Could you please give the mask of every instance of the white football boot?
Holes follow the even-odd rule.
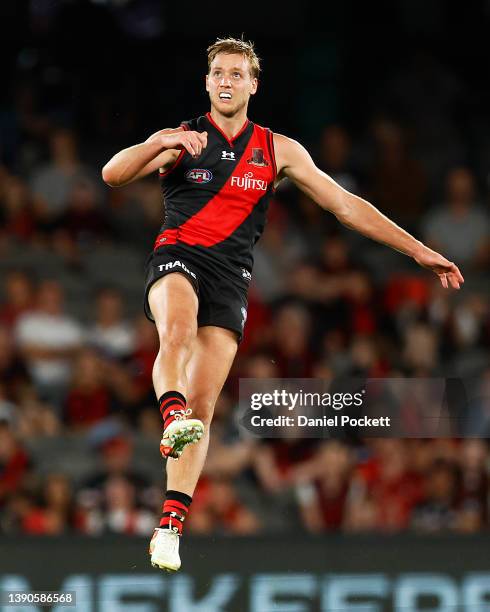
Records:
[[[192,413],[191,409],[187,409],[181,414],[177,414],[175,418],[164,431],[160,446],[160,452],[164,458],[170,457],[177,460],[181,455],[185,447],[189,444],[199,442],[204,432],[204,426],[201,420],[186,418]]]
[[[159,568],[168,572],[175,572],[179,570],[181,566],[181,562],[179,554],[179,541],[180,537],[178,533],[170,529],[156,528],[150,543],[149,550],[151,558],[151,566]]]

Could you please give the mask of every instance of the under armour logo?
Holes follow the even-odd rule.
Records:
[[[235,161],[235,153],[233,152],[222,151],[222,155],[221,159],[224,160],[228,160]]]

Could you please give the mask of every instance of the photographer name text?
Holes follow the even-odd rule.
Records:
[[[269,408],[281,411],[295,411],[296,414],[280,414],[273,416],[263,416],[255,413],[250,419],[251,427],[341,427],[345,426],[354,427],[391,427],[390,417],[385,416],[377,417],[359,416],[355,417],[347,414],[340,414],[339,411],[345,408],[362,406],[365,392],[364,390],[357,393],[315,393],[300,391],[292,393],[282,389],[267,393],[253,393],[250,397],[250,408],[254,411],[259,411],[265,408]],[[312,409],[324,408],[330,408],[338,413],[332,415],[310,416],[299,414],[303,409]]]
[[[280,415],[276,417],[263,417],[257,414],[252,416],[250,422],[253,427],[340,427],[344,426],[355,427],[390,427],[390,417],[376,417],[376,418],[364,416],[360,417],[352,417],[348,415],[336,415],[329,417],[326,416],[313,418],[302,415],[288,416]]]

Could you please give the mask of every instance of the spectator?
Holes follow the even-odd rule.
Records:
[[[9,238],[14,239],[21,243],[29,240],[33,237],[35,229],[31,207],[31,196],[27,187],[19,177],[11,176],[6,180],[3,197],[0,200],[0,231],[4,232]]]
[[[50,137],[50,161],[45,165],[34,172],[31,181],[31,186],[34,197],[35,206],[41,226],[46,230],[50,230],[68,206],[69,193],[77,179],[89,176],[89,172],[82,164],[79,158],[78,149],[75,135],[71,130],[59,128],[53,131]]]
[[[348,369],[346,373],[351,376],[364,377],[379,377],[387,374],[387,369],[380,356],[378,348],[372,338],[359,336],[354,338],[350,346],[350,361]]]
[[[420,163],[409,154],[402,130],[398,124],[382,119],[375,122],[373,127],[374,135],[378,151],[377,161],[372,171],[370,193],[372,200],[381,211],[386,213],[396,222],[402,224],[405,228],[413,229],[421,214],[427,195],[427,181],[424,170]]]
[[[288,214],[278,201],[272,201],[268,215],[268,222],[262,238],[255,248],[254,253],[255,266],[254,271],[254,284],[261,299],[267,303],[271,302],[283,293],[286,287],[291,267],[295,261],[306,256],[307,250],[297,230],[290,222]]]
[[[377,329],[378,325],[373,286],[367,274],[360,271],[353,271],[348,276],[344,294],[344,298],[349,315],[348,330],[355,336],[372,336]]]
[[[116,533],[128,535],[148,535],[154,530],[156,518],[154,514],[137,506],[135,498],[136,494],[135,487],[123,476],[112,476],[106,482],[103,489],[103,504],[101,508],[93,508],[86,513],[84,532],[90,535],[96,535],[100,533]]]
[[[161,217],[162,211],[161,207],[160,188],[158,182],[149,177],[145,180],[137,181],[117,190],[113,190],[109,193],[110,219],[110,226],[119,242],[139,249],[146,250],[149,244],[152,244],[161,224]]]
[[[423,319],[429,304],[429,298],[431,290],[430,285],[427,279],[412,275],[406,274],[395,274],[386,284],[383,298],[386,314],[390,317],[389,322],[393,326],[396,333],[402,335],[406,332],[407,327]],[[438,296],[440,295],[436,289],[433,293]]]
[[[36,308],[18,319],[15,330],[16,339],[20,350],[26,361],[33,380],[42,396],[47,397],[56,405],[60,406],[69,381],[73,356],[82,344],[83,332],[79,323],[66,314],[63,309],[63,290],[59,283],[53,280],[46,280],[41,283],[38,290]]]
[[[239,356],[245,353],[260,349],[260,347],[267,345],[270,341],[270,332],[271,309],[261,298],[255,286],[253,284],[250,289],[248,298],[247,321],[243,339],[239,348]]]
[[[273,345],[280,376],[285,378],[290,377],[309,377],[313,363],[313,356],[309,347],[309,340],[311,328],[311,317],[305,308],[298,304],[286,304],[280,308],[276,314],[273,329]]]
[[[21,485],[28,472],[29,466],[29,458],[25,450],[17,439],[9,425],[5,421],[0,421],[0,507],[3,505],[10,495],[14,493]]]
[[[95,323],[88,331],[88,339],[91,344],[103,352],[107,357],[119,360],[123,360],[127,358],[133,353],[135,346],[135,337],[134,330],[128,322],[123,319],[123,300],[120,291],[114,288],[104,288],[97,294],[96,304]]]
[[[294,479],[297,483],[297,493],[302,519],[307,529],[312,532],[338,530],[342,527],[353,464],[353,456],[350,450],[345,444],[335,441],[331,441],[322,445],[310,461],[297,468]]]
[[[406,330],[403,354],[403,366],[407,375],[412,377],[421,376],[428,376],[436,374],[438,365],[438,339],[435,331],[427,325],[422,323],[415,323]]]
[[[210,443],[203,474],[213,477],[236,477],[251,465],[255,444],[251,439],[239,439],[237,430],[232,423],[231,415],[234,407],[232,399],[227,392],[223,391],[217,401],[214,412],[213,425],[210,431]]]
[[[422,497],[420,477],[410,465],[405,441],[395,439],[374,439],[372,443],[372,456],[358,467],[351,483],[349,494],[347,513],[354,525],[362,518],[352,514],[352,504],[359,506],[365,503],[374,511],[375,520],[373,526],[376,530],[392,532],[407,528],[410,522],[412,510]]]
[[[149,508],[159,504],[160,492],[146,476],[135,469],[132,465],[134,457],[134,446],[132,441],[129,437],[122,435],[116,435],[109,438],[100,444],[98,448],[100,463],[99,469],[91,475],[81,484],[78,494],[78,504],[86,510],[101,509],[104,502],[104,492],[109,481],[114,478],[122,478],[133,486],[136,493],[138,503]]]
[[[137,318],[135,322],[135,349],[129,361],[129,366],[141,403],[147,403],[154,405],[155,401],[152,380],[153,364],[158,353],[158,336],[154,325],[143,315]]]
[[[483,296],[476,294],[469,294],[459,303],[453,308],[452,325],[452,331],[455,348],[459,351],[467,351],[470,349],[486,343],[488,346],[488,341],[486,337],[486,326],[489,319],[489,306]]]
[[[454,463],[440,459],[434,462],[425,478],[425,497],[416,507],[413,512],[412,525],[416,530],[426,532],[434,532],[455,529],[457,525],[456,501],[458,481],[457,469]]]
[[[3,387],[6,398],[12,401],[17,401],[20,397],[22,387],[26,386],[30,383],[28,371],[24,360],[16,353],[12,337],[8,330],[4,327],[0,327],[0,383]]]
[[[11,270],[5,275],[4,284],[4,298],[0,308],[0,322],[10,328],[14,326],[19,316],[34,308],[34,289],[32,281],[28,274],[20,270]]]
[[[320,144],[319,167],[330,176],[345,189],[353,193],[358,193],[359,189],[358,180],[352,168],[351,151],[351,144],[350,139],[346,131],[340,125],[330,125],[323,130]]]
[[[471,91],[466,89],[462,76],[440,57],[439,53],[434,54],[428,45],[422,44],[407,55],[407,64],[396,71],[396,75],[389,85],[386,99],[382,103],[394,109],[397,115],[404,124],[408,125],[415,138],[417,147],[417,156],[432,175],[438,177],[444,166],[461,157],[465,145],[462,141],[458,123],[455,118],[462,113],[468,112],[466,104],[471,96]]]
[[[311,462],[317,441],[312,439],[308,440],[291,438],[285,439],[278,438],[271,440],[262,440],[253,457],[253,465],[257,479],[263,491],[274,494],[280,494],[286,491],[294,485],[297,472],[303,464]]]
[[[74,363],[72,378],[65,405],[65,421],[70,428],[79,429],[90,427],[109,417],[113,407],[113,400],[111,392],[106,381],[104,364],[94,351],[85,349],[78,354]]]
[[[0,423],[6,423],[10,425],[16,424],[18,414],[18,407],[8,398],[8,394],[6,393],[5,386],[0,382]]]
[[[486,464],[488,455],[488,445],[485,440],[477,439],[463,441],[460,455],[461,485],[458,494],[458,506],[459,510],[458,523],[458,528],[463,531],[474,532],[487,527],[489,522],[489,504],[488,495],[490,480]]]
[[[198,533],[218,533],[240,535],[250,535],[258,532],[261,527],[259,519],[240,499],[230,480],[225,478],[218,478],[202,478],[199,482],[193,498],[193,511],[189,516],[189,530]]]
[[[49,474],[43,484],[41,504],[31,506],[22,512],[21,529],[23,533],[35,535],[60,535],[72,531],[83,530],[84,518],[83,512],[75,506],[71,483],[64,474]]]
[[[71,239],[78,245],[86,248],[92,246],[95,242],[99,242],[109,234],[109,226],[108,221],[100,206],[99,195],[93,182],[87,178],[81,177],[74,180],[68,195],[67,207],[63,214],[60,216],[58,225],[69,232]]]
[[[486,211],[478,206],[475,179],[471,171],[463,167],[457,167],[449,172],[446,179],[446,203],[427,214],[423,220],[422,228],[425,240],[432,248],[440,250],[450,260],[458,261],[463,269],[482,270],[484,266],[488,264],[490,253],[490,218]]]
[[[16,428],[20,437],[24,440],[38,440],[43,437],[48,436],[54,436],[63,434],[62,424],[56,413],[54,407],[47,403],[40,401],[33,387],[29,387],[23,390],[18,406]]]
[[[351,324],[357,324],[356,309],[362,317],[362,310],[365,316],[366,331],[374,329],[375,324],[368,305],[371,299],[372,289],[370,283],[365,282],[365,275],[353,264],[347,241],[341,235],[335,234],[325,239],[322,245],[319,266],[320,271],[316,281],[317,307],[315,311],[315,326],[323,333],[335,329],[340,329],[347,334],[352,333]],[[359,317],[359,324],[363,324]]]

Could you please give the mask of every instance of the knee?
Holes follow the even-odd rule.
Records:
[[[213,416],[215,403],[215,399],[206,394],[200,394],[196,395],[192,394],[187,398],[187,405],[192,411],[192,418],[196,418],[202,421],[206,426],[210,425]]]
[[[157,323],[157,327],[160,343],[160,353],[167,353],[186,352],[190,351],[193,340],[195,336],[195,330],[191,323],[181,320],[177,320],[177,321],[161,323]]]

